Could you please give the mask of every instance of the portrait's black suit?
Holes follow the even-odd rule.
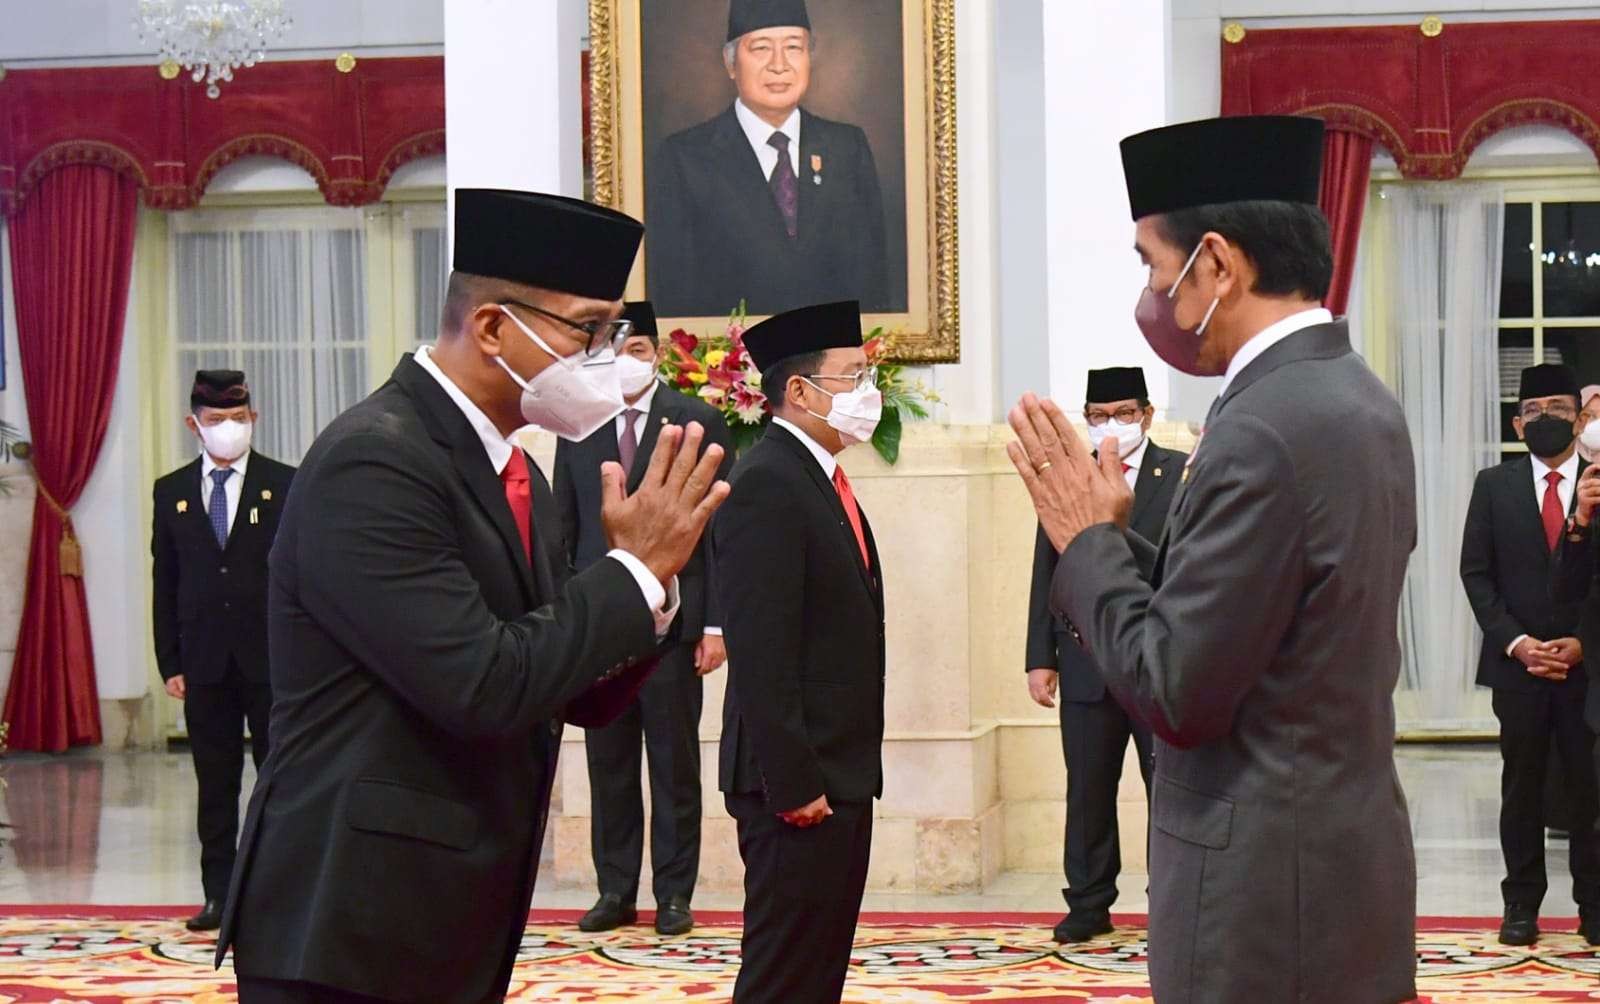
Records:
[[[635,701],[611,724],[586,730],[585,741],[592,800],[591,842],[600,893],[619,895],[626,904],[636,900],[642,862],[644,819],[640,780],[641,752],[648,757],[652,812],[651,845],[655,902],[692,898],[698,872],[702,810],[698,729],[703,703],[703,687],[694,664],[695,649],[707,626],[721,627],[716,592],[710,585],[704,538],[679,576],[679,643],[667,649]],[[620,462],[618,424],[613,420],[580,443],[558,442],[553,479],[569,561],[580,571],[593,566],[610,550],[601,517],[603,463]],[[662,427],[698,421],[706,430],[705,444],[721,444],[727,453],[717,477],[726,479],[735,460],[731,437],[720,413],[702,401],[658,383],[646,414],[627,488],[635,491],[648,466]]]
[[[1597,804],[1593,754],[1594,735],[1582,718],[1588,684],[1582,663],[1561,682],[1534,677],[1507,649],[1523,633],[1541,641],[1580,636],[1581,602],[1553,596],[1553,559],[1547,543],[1531,458],[1524,456],[1478,472],[1464,525],[1460,576],[1483,635],[1476,683],[1492,688],[1503,759],[1500,836],[1507,872],[1501,888],[1505,904],[1538,908],[1548,888],[1544,861],[1545,795],[1552,752],[1560,760],[1565,781],[1566,807],[1571,816],[1570,861],[1575,901],[1587,912],[1600,910],[1600,860],[1593,827]],[[1588,465],[1579,460],[1579,476]]]
[[[1087,651],[1072,638],[1069,626],[1050,611],[1050,592],[1059,556],[1041,528],[1036,539],[1026,645],[1027,669],[1056,668],[1060,676],[1058,697],[1063,753],[1068,770],[1067,811],[1064,840],[1065,897],[1071,911],[1107,911],[1117,898],[1116,880],[1121,862],[1116,800],[1128,739],[1135,741],[1147,793],[1150,785],[1152,740],[1149,729],[1130,715],[1107,692],[1102,674]],[[1148,443],[1137,476],[1130,528],[1146,540],[1160,540],[1187,455]]]
[[[240,981],[287,981],[415,1004],[475,1004],[504,996],[529,907],[564,720],[587,726],[601,724],[625,707],[654,661],[656,625],[627,567],[609,558],[566,580],[554,496],[531,463],[533,559],[530,565],[502,485],[478,434],[436,380],[408,355],[385,386],[338,418],[316,440],[296,477],[271,558],[269,613],[274,748],[251,799],[216,959],[232,945]],[[328,999],[319,989],[298,999]]]
[[[744,300],[751,314],[766,315],[821,302],[858,298],[864,312],[905,310],[905,293],[888,289],[884,214],[879,176],[864,132],[858,127],[825,119],[802,110],[797,178],[799,191],[797,237],[790,238],[761,165],[731,105],[722,115],[668,137],[650,164],[645,188],[647,290],[661,316],[722,316]]]
[[[806,445],[776,424],[737,462],[731,496],[713,522],[713,550],[729,655],[729,675],[720,752],[719,783],[738,828],[740,851],[746,865],[743,958],[734,998],[741,1003],[838,1001],[866,879],[874,798],[881,794],[885,663],[883,594],[879,560],[865,513],[861,516],[871,561],[866,566],[834,485]],[[803,807],[825,793],[834,814],[815,827],[801,829],[780,820],[775,813]]]
[[[181,675],[185,683],[184,715],[198,786],[197,828],[201,844],[202,884],[206,901],[223,901],[235,858],[243,764],[244,725],[249,722],[252,756],[259,769],[270,749],[269,717],[272,699],[268,678],[267,611],[268,558],[295,469],[254,451],[247,458],[238,507],[224,547],[218,545],[202,495],[202,462],[199,458],[156,481],[153,494],[153,625],[158,668],[165,681]]]

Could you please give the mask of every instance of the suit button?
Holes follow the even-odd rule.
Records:
[[[222,566],[220,569],[220,573],[224,575],[228,574],[229,570],[227,566]]]
[[[550,728],[552,736],[558,737],[562,734],[563,724],[559,719],[551,720]]]
[[[225,601],[223,604],[224,609],[231,609],[231,602]]]

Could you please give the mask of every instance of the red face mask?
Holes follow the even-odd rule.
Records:
[[[1204,332],[1221,299],[1215,298],[1198,326],[1191,330],[1180,327],[1175,318],[1175,293],[1192,267],[1203,245],[1194,249],[1175,283],[1165,294],[1159,293],[1146,286],[1143,290],[1135,312],[1136,323],[1154,352],[1166,363],[1181,372],[1195,376],[1220,376],[1226,370],[1202,365],[1198,362]]]

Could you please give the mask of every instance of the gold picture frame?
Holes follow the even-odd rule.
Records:
[[[960,359],[957,173],[955,0],[898,0],[904,37],[904,185],[905,213],[904,312],[865,314],[864,326],[893,332],[896,361],[911,363],[957,363]],[[662,0],[590,0],[589,103],[589,139],[594,201],[645,219],[645,146],[641,6]],[[723,332],[725,316],[662,317],[663,329],[680,327],[700,336]],[[628,286],[628,299],[645,297],[649,258],[642,250]]]

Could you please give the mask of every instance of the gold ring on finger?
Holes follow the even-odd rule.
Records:
[[[1042,474],[1049,470],[1053,465],[1052,461],[1046,460],[1037,465],[1036,468],[1037,473]]]

